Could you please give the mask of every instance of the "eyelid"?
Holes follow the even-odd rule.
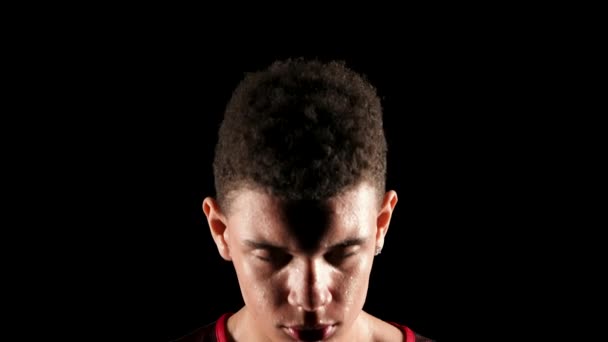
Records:
[[[362,246],[358,245],[348,245],[344,246],[339,246],[335,248],[334,247],[334,251],[342,251],[355,250],[360,248]]]
[[[267,258],[269,258],[271,253],[271,252],[266,249],[255,249],[253,254],[258,257]]]
[[[291,260],[292,256],[288,253],[280,249],[260,247],[261,248],[256,248],[253,252],[253,256],[265,262],[272,264],[276,266],[282,266],[287,264]]]
[[[348,245],[350,246],[345,246],[337,247],[331,250],[326,254],[326,258],[330,259],[335,258],[343,259],[347,257],[351,256],[357,253],[361,246],[357,245]]]
[[[269,257],[265,257],[257,255],[255,255],[255,257],[266,262],[270,262],[272,261]]]
[[[261,248],[256,248],[253,250],[253,254],[257,256],[261,256],[267,258],[271,258],[273,254],[274,255],[277,255],[283,253],[280,250],[271,248],[259,247]]]

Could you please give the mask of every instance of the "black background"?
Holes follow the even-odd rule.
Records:
[[[465,42],[453,45],[429,44],[431,49],[411,49],[393,44],[373,44],[351,47],[329,46],[282,49],[273,46],[251,47],[196,59],[196,54],[168,60],[181,64],[175,70],[159,69],[167,74],[152,80],[162,90],[141,102],[156,101],[164,114],[143,120],[141,130],[135,137],[141,139],[141,150],[133,155],[145,154],[149,169],[139,170],[150,183],[142,189],[151,206],[142,210],[143,221],[164,236],[158,247],[166,255],[158,271],[162,299],[167,301],[165,326],[167,337],[175,337],[205,323],[215,320],[223,312],[237,310],[241,304],[240,293],[231,265],[221,260],[210,238],[200,207],[204,196],[213,195],[210,163],[220,114],[232,90],[246,71],[259,69],[275,59],[296,56],[343,59],[353,68],[366,74],[384,99],[386,132],[389,143],[389,188],[397,190],[400,197],[385,249],[374,268],[366,309],[380,318],[404,323],[423,334],[444,340],[457,330],[455,322],[479,314],[471,306],[484,291],[487,284],[492,283],[497,260],[486,264],[483,255],[508,239],[501,238],[517,221],[518,204],[512,202],[522,179],[522,162],[530,153],[515,155],[526,138],[526,115],[520,112],[514,99],[521,88],[511,88],[518,73],[517,66],[504,64],[506,56],[494,57],[499,51],[470,49]]]
[[[46,119],[56,127],[43,133],[53,136],[53,146],[40,145],[50,153],[44,163],[57,166],[46,173],[56,195],[48,201],[62,208],[56,214],[66,225],[47,234],[59,240],[61,259],[68,267],[52,272],[52,277],[70,276],[69,286],[59,286],[68,293],[81,329],[99,332],[116,331],[116,340],[148,340],[168,341],[218,318],[224,312],[238,310],[242,302],[232,265],[222,260],[214,247],[201,208],[203,198],[213,194],[212,159],[217,130],[228,99],[245,72],[262,69],[278,58],[297,57],[344,60],[348,66],[366,75],[377,88],[383,102],[389,151],[388,188],[398,191],[399,199],[383,252],[374,265],[365,309],[378,317],[408,325],[421,334],[444,341],[462,340],[463,330],[506,336],[493,328],[523,319],[502,311],[521,302],[521,292],[544,293],[542,288],[526,280],[537,276],[544,258],[528,258],[550,228],[542,224],[549,199],[559,190],[552,186],[556,176],[548,166],[563,149],[556,137],[561,118],[546,108],[557,100],[549,84],[559,81],[544,32],[514,32],[513,27],[433,21],[423,24],[400,24],[368,30],[360,21],[320,30],[292,26],[288,21],[260,27],[251,22],[220,21],[219,25],[157,17],[117,28],[109,21],[45,49],[52,72],[48,80],[60,79],[67,87],[56,89],[60,110]],[[152,336],[144,339],[127,336]]]

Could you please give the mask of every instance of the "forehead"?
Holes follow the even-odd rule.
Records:
[[[363,183],[333,198],[322,201],[287,201],[279,199],[259,190],[243,189],[234,195],[230,212],[227,217],[230,230],[244,239],[262,239],[282,245],[288,245],[294,248],[311,249],[321,245],[330,244],[333,240],[347,237],[364,237],[372,227],[375,219],[377,199],[376,191],[373,187]]]

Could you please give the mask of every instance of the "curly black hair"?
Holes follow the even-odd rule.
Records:
[[[326,62],[298,58],[276,61],[265,70],[247,74],[234,91],[227,105],[219,132],[213,167],[217,200],[227,210],[232,192],[245,187],[260,189],[280,198],[288,200],[317,200],[328,199],[365,180],[378,189],[380,196],[384,195],[386,176],[386,161],[387,145],[383,127],[381,102],[374,87],[363,74],[358,73],[347,67],[343,61]]]

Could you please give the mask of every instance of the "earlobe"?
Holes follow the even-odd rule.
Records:
[[[397,193],[391,190],[387,192],[384,196],[380,209],[378,213],[376,224],[377,228],[376,237],[376,248],[380,250],[383,248],[384,243],[384,239],[389,227],[393,211],[398,201]]]
[[[230,261],[231,259],[229,247],[227,242],[228,238],[227,223],[227,219],[222,213],[218,204],[212,197],[207,197],[203,202],[202,207],[207,219],[211,234],[220,254],[225,260]]]

